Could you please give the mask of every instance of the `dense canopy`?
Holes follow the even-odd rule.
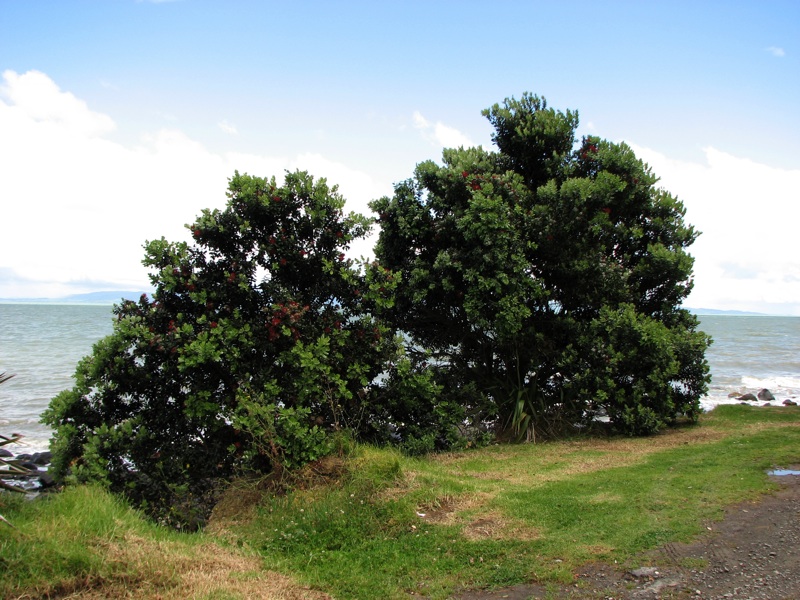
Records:
[[[496,435],[532,439],[589,428],[606,417],[616,431],[647,435],[683,416],[695,420],[709,378],[704,353],[709,341],[693,316],[680,306],[692,287],[692,258],[686,251],[698,234],[684,222],[683,204],[657,185],[657,178],[629,147],[590,136],[576,141],[577,113],[552,110],[539,96],[525,95],[483,111],[495,129],[496,152],[475,148],[445,149],[441,164],[425,161],[389,196],[372,202],[380,228],[375,262],[354,262],[344,256],[351,242],[368,233],[369,218],[343,213],[344,201],[335,188],[302,172],[287,173],[284,183],[235,173],[224,210],[205,211],[189,228],[192,242],[150,241],[143,261],[151,270],[154,295],[116,305],[114,330],[77,366],[75,387],[54,397],[43,420],[54,427],[55,473],[81,481],[100,480],[165,520],[186,525],[204,510],[203,497],[219,479],[241,472],[276,472],[321,458],[343,432],[365,441],[398,443],[411,453],[464,446]]]

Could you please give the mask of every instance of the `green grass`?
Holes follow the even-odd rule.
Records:
[[[678,428],[651,438],[583,438],[533,445],[498,446],[413,460],[394,451],[361,447],[347,460],[343,476],[326,485],[301,485],[280,496],[264,494],[214,523],[207,533],[192,536],[170,533],[149,524],[118,501],[97,490],[79,487],[45,502],[0,501],[0,511],[19,528],[0,528],[0,567],[12,576],[0,582],[1,597],[92,581],[99,586],[127,580],[137,582],[143,597],[169,597],[170,590],[186,589],[188,560],[210,544],[242,567],[197,598],[246,598],[254,580],[264,592],[266,568],[292,576],[290,587],[299,583],[343,599],[406,598],[412,593],[443,600],[461,588],[496,588],[534,580],[553,586],[570,582],[582,563],[597,560],[638,567],[644,552],[666,542],[687,540],[705,530],[706,523],[722,517],[723,507],[767,493],[777,485],[766,477],[766,469],[800,463],[800,410],[793,408],[757,408],[726,405],[703,417],[697,426]],[[141,559],[108,563],[109,539],[124,549],[131,538],[160,548],[161,563],[173,561],[174,567],[166,572]],[[253,556],[259,557],[261,569],[252,565]],[[247,497],[236,489],[232,497]]]

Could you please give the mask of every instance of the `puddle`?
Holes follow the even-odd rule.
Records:
[[[778,469],[774,470],[768,471],[768,475],[773,476],[781,477],[782,476],[796,476],[800,475],[800,470],[782,469]]]

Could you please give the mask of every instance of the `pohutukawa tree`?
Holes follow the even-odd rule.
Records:
[[[495,129],[496,153],[479,148],[445,149],[441,166],[431,161],[419,164],[412,178],[396,186],[395,195],[371,203],[382,227],[376,253],[382,266],[403,274],[391,315],[392,323],[409,337],[412,347],[432,354],[431,366],[441,378],[477,392],[470,401],[482,411],[476,416],[522,435],[552,434],[588,421],[604,410],[619,429],[632,434],[651,433],[683,416],[694,420],[700,411],[699,399],[707,390],[708,368],[703,354],[710,340],[697,329],[697,319],[680,306],[691,289],[693,259],[686,251],[698,234],[684,222],[684,205],[657,185],[657,178],[629,147],[590,136],[576,141],[577,113],[549,109],[544,99],[528,94],[483,111]]]
[[[237,174],[230,181],[227,208],[205,212],[189,227],[193,242],[149,241],[143,263],[151,269],[154,295],[116,305],[114,330],[78,365],[75,387],[54,398],[43,420],[54,427],[54,468],[60,476],[69,472],[78,480],[100,480],[168,518],[182,504],[189,504],[175,520],[186,522],[192,509],[192,497],[202,493],[208,482],[241,469],[266,471],[303,464],[330,451],[330,433],[340,428],[358,428],[370,409],[368,388],[395,350],[395,342],[373,313],[392,301],[393,276],[374,264],[358,265],[344,256],[350,242],[366,234],[370,221],[359,215],[343,213],[344,199],[324,181],[300,172],[287,174],[284,183]]]

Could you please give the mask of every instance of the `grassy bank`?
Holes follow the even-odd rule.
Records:
[[[115,597],[114,590],[136,590],[136,597],[253,598],[322,598],[323,592],[338,598],[407,598],[410,593],[444,599],[460,588],[498,587],[534,580],[557,586],[571,581],[577,567],[593,559],[636,567],[644,551],[669,541],[689,539],[722,515],[723,507],[770,491],[766,469],[800,463],[800,410],[793,408],[761,409],[729,405],[704,416],[698,426],[678,428],[652,438],[585,438],[535,445],[499,446],[414,460],[391,451],[360,447],[343,463],[333,460],[319,465],[285,494],[275,495],[256,482],[239,482],[228,493],[205,534],[178,535],[150,525],[119,502],[97,489],[77,488],[42,502],[22,502],[2,495],[0,512],[18,528],[0,527],[0,597],[42,597],[72,593],[79,597]]]

